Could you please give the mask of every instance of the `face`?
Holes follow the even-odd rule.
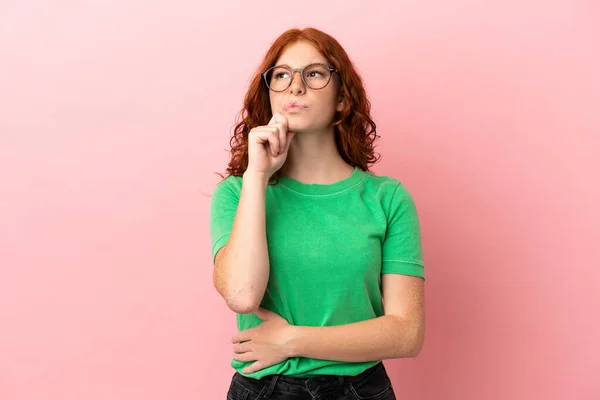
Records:
[[[287,118],[290,131],[300,132],[323,131],[329,129],[336,111],[343,111],[343,105],[339,96],[339,77],[336,73],[332,73],[331,79],[325,88],[315,90],[305,85],[299,72],[294,72],[291,85],[285,90],[280,92],[269,91],[271,108],[273,113],[278,112],[283,113]],[[276,66],[285,65],[292,69],[301,68],[314,63],[320,63],[331,65],[325,57],[309,42],[300,41],[287,46],[275,64]],[[306,70],[305,77],[310,85],[310,79],[314,79],[319,74]]]

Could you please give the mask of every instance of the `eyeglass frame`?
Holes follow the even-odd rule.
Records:
[[[294,73],[299,72],[301,76],[302,81],[304,85],[312,90],[321,90],[328,86],[330,82],[334,72],[339,73],[337,69],[328,65],[324,63],[312,63],[300,68],[292,69],[286,66],[278,65],[271,67],[261,74],[266,85],[268,89],[276,93],[280,93],[286,90],[290,87],[293,82]],[[326,84],[322,87],[318,89],[312,88],[306,81],[303,74],[305,69],[314,65],[321,65],[326,67],[329,69],[330,75],[328,80]],[[288,85],[283,89],[278,91],[271,88],[271,87],[267,81],[267,73],[275,68],[284,68],[291,72],[291,78]]]

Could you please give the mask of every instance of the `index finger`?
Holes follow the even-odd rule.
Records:
[[[288,124],[288,122],[286,118],[283,114],[279,113],[274,113],[271,119],[268,124],[269,125],[273,125],[277,123],[283,123],[284,126],[287,132]]]
[[[248,330],[244,330],[233,335],[231,339],[232,343],[239,343],[251,340],[251,333],[253,332],[248,332]]]

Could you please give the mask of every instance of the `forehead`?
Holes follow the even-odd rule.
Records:
[[[328,63],[327,59],[319,52],[315,46],[308,42],[304,41],[300,41],[286,46],[274,65],[280,65],[284,64],[294,68],[299,68],[312,63]]]

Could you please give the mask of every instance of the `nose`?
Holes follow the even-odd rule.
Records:
[[[290,85],[289,89],[291,93],[296,95],[303,94],[306,90],[306,88],[302,79],[302,76],[300,71],[294,71],[292,74],[292,82]]]

